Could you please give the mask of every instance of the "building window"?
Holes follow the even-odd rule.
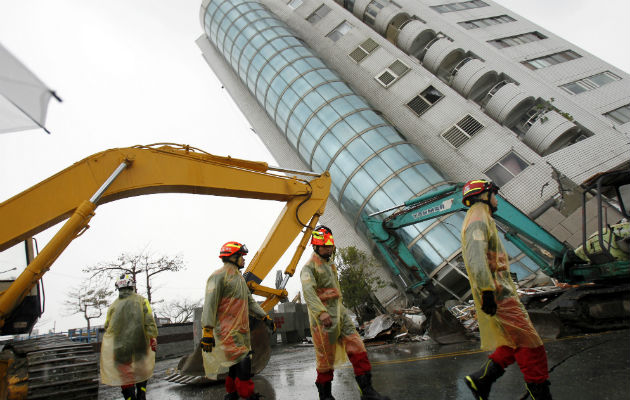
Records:
[[[330,11],[331,9],[326,5],[322,5],[317,9],[308,17],[307,16],[307,21],[308,21],[313,24],[325,17]]]
[[[471,116],[468,115],[455,125],[441,135],[444,139],[448,141],[453,147],[458,148],[460,147],[474,135],[483,128],[483,125]]]
[[[293,9],[296,9],[303,4],[303,0],[290,0],[288,4],[289,7]]]
[[[349,55],[354,61],[358,63],[362,61],[366,57],[379,47],[378,43],[376,43],[372,38],[368,38],[349,54]]]
[[[527,162],[521,158],[514,152],[510,152],[503,158],[485,172],[486,177],[487,176],[495,183],[499,186],[503,186],[530,165]]]
[[[531,60],[521,62],[529,69],[535,70],[558,64],[575,59],[582,57],[582,56],[575,52],[570,50],[565,51],[542,57]]]
[[[437,90],[431,85],[422,92],[406,104],[417,116],[421,116],[425,112],[434,104],[442,98],[443,94]]]
[[[457,23],[466,29],[470,30],[471,29],[483,28],[488,26],[500,24],[505,23],[514,22],[515,19],[507,15],[503,15],[499,16],[480,19],[466,21]]]
[[[492,40],[487,42],[498,48],[503,48],[510,47],[531,42],[542,40],[548,38],[537,31],[509,37]]]
[[[346,21],[344,21],[340,24],[334,29],[329,33],[325,36],[336,42],[337,41],[349,31],[353,27]]]
[[[460,2],[440,5],[429,7],[440,13],[445,13],[470,9],[488,6],[488,4],[480,0],[474,0],[470,1]]]
[[[387,68],[375,77],[379,83],[385,87],[388,87],[401,77],[408,72],[410,68],[403,62],[398,59]]]
[[[591,76],[560,86],[564,90],[572,94],[577,94],[598,88],[608,83],[622,79],[620,77],[608,71],[606,71],[601,73]]]
[[[624,124],[630,122],[630,104],[628,104],[604,114],[607,117],[619,124]]]

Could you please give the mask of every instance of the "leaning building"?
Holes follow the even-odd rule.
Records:
[[[630,157],[630,76],[624,72],[490,0],[477,0],[448,3],[434,0],[203,0],[200,16],[204,34],[196,41],[206,60],[278,163],[285,168],[330,172],[333,183],[330,202],[322,222],[330,225],[340,246],[354,245],[365,250],[373,249],[360,216],[391,208],[450,183],[485,177],[499,183],[502,195],[558,238],[576,247],[582,239],[577,186],[596,173],[628,165]],[[400,235],[445,298],[466,299],[470,294],[461,257],[459,231],[464,216],[455,214],[441,219],[405,228]],[[383,277],[395,283],[379,290],[376,297],[389,308],[407,305],[406,289],[413,281],[412,272],[401,269],[399,276],[380,270]],[[539,268],[514,247],[508,245],[513,270],[520,280],[534,275]],[[611,221],[618,217],[610,210]]]

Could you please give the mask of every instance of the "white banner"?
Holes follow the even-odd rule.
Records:
[[[5,133],[31,129],[40,127],[48,132],[45,127],[45,122],[48,104],[51,97],[54,96],[60,101],[49,88],[5,48],[0,43],[0,133]]]

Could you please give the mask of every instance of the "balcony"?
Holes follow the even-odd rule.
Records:
[[[404,21],[409,20],[410,17],[408,13],[404,12],[399,8],[391,4],[388,4],[377,13],[374,25],[374,29],[381,35],[387,38],[390,42],[395,43],[395,37],[391,38],[392,33],[397,32],[396,27],[401,25]]]
[[[467,98],[477,99],[483,96],[495,84],[498,79],[498,73],[488,68],[483,61],[468,57],[459,62],[451,72],[449,79],[451,86],[462,95]]]
[[[411,20],[402,27],[397,38],[396,46],[402,50],[407,54],[414,56],[420,60],[422,56],[423,49],[432,39],[436,37],[436,32],[428,27],[426,24],[418,20]]]
[[[531,116],[524,124],[524,128],[527,129],[523,140],[528,146],[542,156],[550,154],[571,143],[579,134],[579,130],[576,125],[554,110],[541,113],[537,113]]]
[[[485,108],[485,112],[496,121],[510,128],[512,128],[531,108],[535,101],[534,96],[529,96],[525,93],[514,83],[505,81],[501,81],[493,87],[482,101],[482,104]],[[529,130],[531,126],[538,118],[537,114],[531,116],[525,123],[524,131]]]
[[[456,45],[447,38],[436,38],[437,40],[429,42],[426,47],[426,51],[423,58],[423,65],[430,71],[440,77],[445,78],[447,74],[460,60],[464,58],[464,50]]]

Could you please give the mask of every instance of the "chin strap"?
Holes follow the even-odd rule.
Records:
[[[328,262],[334,253],[334,252],[331,254],[327,256],[322,256],[318,250],[319,250],[319,246],[317,246],[314,250],[315,253],[322,258]]]
[[[475,201],[474,200],[473,204],[479,202],[483,203],[489,206],[491,213],[493,213],[497,211],[497,207],[493,206],[490,201],[490,200],[479,199]]]

